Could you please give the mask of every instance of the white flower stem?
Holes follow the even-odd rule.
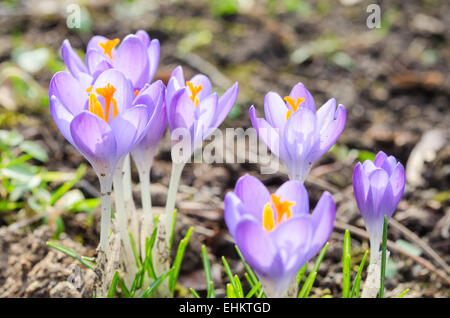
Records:
[[[153,221],[152,208],[150,186],[150,169],[138,169],[140,183],[141,193],[141,197],[143,212],[143,223],[141,224],[140,243],[141,253],[141,257],[144,261],[146,255],[145,246],[146,237],[150,237],[152,233],[153,229]]]
[[[123,170],[123,185],[124,201],[126,213],[126,224],[130,224],[132,234],[136,245],[139,251],[139,224],[138,219],[136,215],[136,209],[134,203],[132,192],[131,166],[131,162],[129,153],[124,157],[122,172]]]
[[[135,275],[137,269],[135,263],[134,256],[127,226],[127,218],[125,206],[123,183],[123,173],[122,164],[121,162],[115,170],[113,178],[114,191],[115,205],[116,211],[115,216],[118,223],[120,235],[124,249],[124,261],[126,268],[127,274],[131,275]]]
[[[176,200],[176,196],[178,189],[181,176],[185,163],[184,162],[180,163],[172,163],[172,169],[167,198],[165,212],[164,217],[166,233],[166,241],[170,249],[171,243],[170,241],[172,233],[173,223],[173,213],[175,208]]]
[[[99,179],[101,191],[101,220],[100,241],[99,248],[102,252],[106,253],[108,246],[109,239],[109,235],[111,230],[111,199],[112,181],[112,177],[104,175],[99,175]]]

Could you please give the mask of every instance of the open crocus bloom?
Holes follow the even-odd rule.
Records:
[[[150,83],[154,76],[159,62],[160,48],[159,40],[155,39],[151,40],[147,33],[140,29],[135,35],[131,34],[125,37],[121,44],[119,39],[111,39],[101,36],[96,36],[92,37],[87,46],[86,55],[86,65],[81,59],[71,46],[68,40],[64,41],[62,47],[62,55],[66,66],[73,76],[79,81],[82,88],[86,89],[91,86],[93,81],[104,71],[111,68],[116,68],[132,81],[136,94],[146,83]]]
[[[371,263],[376,260],[382,239],[383,232],[384,216],[386,215],[388,220],[390,219],[402,197],[405,185],[405,173],[403,165],[392,156],[388,156],[383,152],[380,151],[376,156],[374,161],[367,160],[355,166],[353,174],[353,187],[356,201],[360,212],[364,219],[367,230],[369,234],[371,249]]]
[[[224,215],[226,223],[231,234],[246,260],[255,271],[262,283],[267,295],[271,297],[284,297],[290,283],[302,266],[317,254],[329,238],[333,228],[336,210],[334,201],[328,192],[323,193],[313,212],[309,215],[309,204],[307,192],[302,183],[296,180],[292,180],[285,183],[274,193],[270,194],[261,181],[249,175],[245,175],[239,179],[233,192],[228,192],[225,197],[225,206]]]
[[[87,158],[100,178],[107,176],[111,176],[117,164],[143,137],[151,123],[156,108],[151,99],[144,96],[135,97],[133,86],[130,81],[118,70],[110,69],[99,75],[88,92],[82,88],[78,81],[70,74],[66,72],[58,72],[52,78],[49,89],[51,114],[56,124],[66,139]]]
[[[166,92],[166,100],[167,114],[169,126],[172,132],[177,129],[184,129],[189,136],[183,140],[191,150],[190,155],[194,151],[197,146],[217,128],[225,119],[236,101],[239,89],[238,83],[234,83],[219,99],[217,93],[212,93],[212,86],[208,77],[204,75],[200,74],[194,76],[189,81],[185,81],[182,68],[179,65],[173,72],[169,81]]]
[[[266,95],[264,103],[265,118],[257,118],[254,106],[250,108],[250,116],[254,129],[273,154],[280,158],[288,170],[290,178],[304,182],[315,161],[328,151],[340,136],[344,128],[346,119],[346,111],[344,105],[339,105],[336,109],[336,100],[333,98],[328,101],[316,112],[314,99],[302,83],[298,83],[292,89],[290,94],[283,99],[276,93],[270,92]]]

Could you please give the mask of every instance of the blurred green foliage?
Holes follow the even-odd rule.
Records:
[[[57,237],[64,229],[64,224],[61,216],[67,212],[78,212],[82,211],[90,213],[99,205],[99,199],[86,199],[80,190],[71,188],[83,177],[87,166],[82,165],[73,173],[50,171],[40,165],[48,162],[48,156],[46,152],[38,143],[24,139],[22,135],[14,131],[0,130],[0,215],[5,222],[10,224],[18,221],[23,215],[27,216],[41,214],[43,220],[54,226]],[[63,183],[52,192],[50,183]]]

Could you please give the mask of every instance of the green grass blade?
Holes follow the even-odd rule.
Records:
[[[118,281],[119,275],[119,271],[116,270],[115,274],[114,275],[110,286],[107,294],[107,298],[112,298],[114,297],[116,293],[116,289]]]
[[[344,298],[348,298],[350,293],[350,289],[351,267],[351,240],[350,233],[347,229],[345,232],[343,247],[342,261],[343,263],[343,276],[342,297]]]
[[[193,227],[190,227],[185,236],[179,243],[177,251],[173,265],[174,270],[173,270],[172,274],[169,279],[169,287],[172,293],[173,294],[174,294],[176,283],[177,282],[181,266],[184,256],[186,248],[189,242],[191,235],[193,231]]]
[[[387,230],[388,224],[387,217],[385,214],[383,230],[382,251],[381,273],[380,285],[379,298],[383,298],[384,294],[384,286],[386,267],[386,256],[387,236]]]
[[[197,292],[192,288],[189,289],[191,293],[194,297],[195,298],[201,298]]]
[[[261,283],[259,282],[258,281],[257,285],[254,286],[249,292],[246,296],[246,298],[251,298],[261,287]]]
[[[233,274],[229,265],[225,257],[223,255],[222,257],[222,261],[224,265],[225,270],[230,282],[232,285],[234,290],[236,290],[236,287],[235,282],[233,276]]]
[[[236,286],[236,288],[235,290],[238,298],[244,298],[244,293],[241,282],[238,276],[236,274],[234,277],[234,286]]]
[[[130,242],[131,240],[131,245],[134,257],[135,257],[135,261],[138,269],[142,268],[142,264],[139,253],[137,250],[137,249],[134,238],[131,232],[129,232]]]
[[[75,251],[69,248],[63,246],[54,242],[47,242],[46,245],[55,249],[78,261],[90,269],[95,271],[95,267],[93,266],[96,264],[93,264],[89,261],[81,256]]]
[[[362,272],[369,252],[367,249],[362,260],[359,267],[356,277],[355,277],[353,285],[351,294],[351,298],[359,298],[360,287],[361,277]]]
[[[207,298],[215,298],[215,292],[214,288],[213,281],[209,281],[209,283],[207,285]]]
[[[210,262],[209,261],[207,252],[205,244],[204,246],[203,244],[201,249],[202,255],[202,257],[204,269],[205,273],[206,283],[208,294],[211,298],[215,298],[215,292],[212,278]]]
[[[226,298],[236,298],[236,294],[234,290],[233,285],[231,283],[227,283],[226,286],[226,294],[227,294]]]
[[[298,298],[307,298],[314,283],[315,279],[317,275],[317,272],[312,272],[312,275],[309,275],[299,294]]]
[[[409,292],[409,288],[408,288],[402,292],[398,297],[398,298],[402,298]]]
[[[122,293],[125,298],[129,298],[130,296],[130,292],[127,288],[124,282],[119,278],[121,277],[118,277],[118,281],[117,282],[120,288]]]
[[[309,295],[308,286],[308,284],[311,284],[311,287],[309,287],[310,290],[313,284],[321,263],[322,262],[326,252],[329,245],[328,241],[322,249],[317,258],[312,270],[309,274],[299,293],[298,298],[303,298],[307,297],[307,292]]]
[[[258,280],[255,274],[251,268],[245,260],[242,254],[237,245],[235,245],[235,248],[246,270],[249,275],[250,278],[253,282],[253,284],[257,284]]]
[[[152,294],[165,279],[172,273],[173,269],[172,267],[171,269],[164,274],[162,275],[151,284],[141,296],[141,298],[147,298],[152,295]]]
[[[307,269],[308,265],[308,263],[306,263],[300,270],[297,275],[297,285],[300,285],[301,282]]]

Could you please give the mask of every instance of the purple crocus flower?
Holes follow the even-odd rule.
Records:
[[[379,251],[383,233],[384,215],[389,220],[394,212],[403,194],[405,183],[405,173],[403,165],[392,156],[387,156],[384,152],[380,151],[376,156],[374,161],[367,160],[355,166],[353,174],[353,188],[358,208],[364,219],[367,230],[369,234],[371,249],[371,263],[375,262]]]
[[[188,139],[182,141],[191,149],[190,155],[200,143],[214,131],[225,119],[236,101],[239,89],[238,83],[234,83],[219,99],[217,93],[212,93],[212,86],[208,77],[201,74],[197,74],[188,81],[185,81],[182,68],[179,65],[172,73],[166,91],[166,102],[168,122],[171,132],[177,129],[184,129],[189,134]]]
[[[79,81],[67,72],[58,72],[52,78],[49,89],[51,114],[57,126],[66,139],[78,150],[83,154],[93,167],[100,181],[102,205],[102,219],[100,243],[100,249],[106,251],[110,227],[110,196],[112,185],[112,176],[117,165],[143,137],[152,123],[154,113],[156,109],[151,99],[144,96],[134,96],[134,89],[132,83],[119,70],[109,69],[100,74],[92,85],[92,89],[88,92],[81,86]]]
[[[135,98],[132,83],[118,70],[111,69],[104,72],[97,78],[90,93],[85,92],[77,80],[67,72],[58,72],[52,78],[49,89],[51,113],[56,124],[66,139],[86,157],[98,174],[112,174],[116,165],[142,138],[146,132],[153,114],[156,109],[151,99],[139,96]]]
[[[64,41],[62,47],[62,55],[66,66],[70,72],[79,82],[83,89],[88,89],[99,75],[104,71],[108,69],[113,68],[120,70],[124,75],[132,81],[136,96],[138,91],[143,88],[146,83],[150,83],[154,76],[159,62],[160,50],[160,45],[157,39],[151,40],[147,33],[142,30],[138,30],[135,35],[131,34],[125,37],[121,44],[116,48],[120,41],[119,39],[111,39],[101,36],[95,36],[91,38],[87,46],[85,64],[71,46],[68,40]]]
[[[284,297],[290,283],[302,266],[316,255],[327,241],[333,229],[336,210],[334,201],[328,192],[324,192],[313,212],[309,215],[309,204],[307,192],[302,183],[296,180],[286,181],[275,193],[271,194],[260,180],[250,175],[245,175],[239,179],[233,192],[228,192],[225,197],[225,204],[224,215],[226,223],[231,234],[246,260],[255,271],[262,283],[267,295],[271,297]]]
[[[304,182],[315,161],[328,151],[340,136],[344,128],[346,119],[346,111],[344,105],[339,105],[336,109],[336,100],[333,98],[329,100],[316,112],[314,99],[302,83],[298,83],[292,89],[289,95],[282,99],[276,92],[270,92],[265,96],[264,107],[266,118],[257,118],[254,106],[249,111],[252,124],[257,133],[273,154],[280,158],[288,170],[290,178]]]

